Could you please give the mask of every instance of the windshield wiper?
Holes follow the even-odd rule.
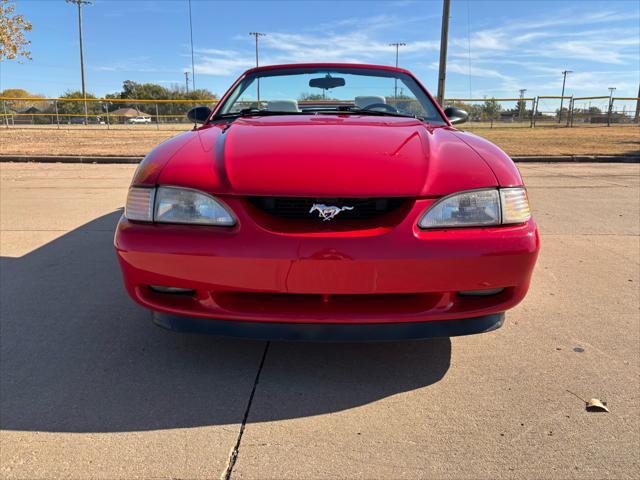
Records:
[[[424,118],[418,115],[403,114],[398,112],[394,112],[386,111],[365,109],[358,107],[350,105],[340,105],[332,109],[328,109],[316,110],[322,113],[331,113],[335,112],[340,113],[345,113],[343,112],[358,114],[377,116],[388,116],[410,118],[414,118],[422,121],[426,120]],[[311,110],[312,111],[317,109],[307,109],[307,111]]]
[[[220,118],[230,118],[252,116],[260,116],[283,115],[289,115],[304,114],[304,112],[283,111],[279,111],[259,109],[252,107],[243,109],[237,112],[228,113],[217,115],[213,120]]]

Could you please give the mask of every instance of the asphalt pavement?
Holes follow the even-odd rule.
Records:
[[[481,479],[526,478],[635,479],[640,477],[640,175],[639,164],[520,164],[541,231],[542,249],[528,298],[510,312],[502,329],[482,335],[398,343],[340,344],[268,343],[172,333],[152,325],[149,313],[129,300],[123,288],[111,242],[135,165],[0,164],[0,479],[258,478],[426,478]],[[576,396],[606,401],[611,413],[588,412]]]

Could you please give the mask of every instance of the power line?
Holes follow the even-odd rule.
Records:
[[[448,40],[448,33],[450,10],[450,0],[443,0],[443,10],[442,17],[441,38],[439,66],[438,88],[437,99],[438,103],[442,106],[444,102],[445,91],[446,69],[447,46]]]
[[[266,36],[266,33],[258,32],[249,32],[249,35],[251,35],[255,37],[255,51],[256,67],[260,66],[259,65],[259,37],[262,36]],[[257,82],[257,101],[260,102],[260,80],[258,77]]]
[[[249,35],[251,35],[255,37],[255,51],[256,67],[260,66],[259,65],[259,37],[264,36],[266,36],[266,33],[258,32],[249,32]]]
[[[92,5],[92,2],[89,0],[66,0],[66,2],[77,5],[78,13],[79,39],[81,74],[81,83],[82,93],[84,101],[84,105],[85,123],[88,123],[88,111],[86,97],[85,77],[84,70],[83,40],[82,19],[82,5]]]
[[[566,77],[568,73],[573,73],[573,71],[569,70],[565,70],[562,72],[563,76],[563,80],[561,98],[560,108],[558,116],[558,123],[562,122],[561,121],[563,104],[564,96],[565,89]]]
[[[399,64],[399,47],[404,46],[406,46],[406,43],[400,42],[396,42],[394,43],[390,43],[389,46],[391,46],[395,47],[396,52],[395,59],[395,67],[398,68]],[[394,96],[397,100],[397,77],[395,78],[394,87]]]

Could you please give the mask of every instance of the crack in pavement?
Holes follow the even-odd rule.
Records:
[[[226,469],[221,476],[221,480],[230,480],[239,454],[240,446],[245,429],[247,420],[249,415],[253,400],[260,377],[266,358],[270,344],[267,340],[263,353],[256,375],[243,418],[237,439],[234,447],[230,454]]]

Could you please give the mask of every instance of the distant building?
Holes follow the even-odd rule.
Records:
[[[44,118],[37,114],[47,113],[46,109],[42,109],[32,105],[32,106],[25,107],[16,109],[10,109],[18,115],[13,116],[13,124],[28,124],[41,123]]]

